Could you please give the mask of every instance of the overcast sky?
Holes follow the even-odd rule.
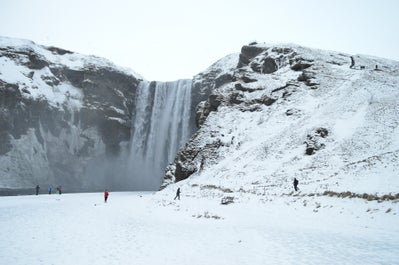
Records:
[[[39,44],[56,46],[84,54],[92,54],[109,59],[118,65],[131,68],[148,80],[166,81],[192,77],[226,55],[240,51],[240,47],[252,41],[272,43],[289,42],[315,48],[339,51],[354,54],[367,54],[392,59],[399,61],[399,1],[393,0],[204,0],[129,0],[0,0],[0,35],[4,36],[30,39]]]

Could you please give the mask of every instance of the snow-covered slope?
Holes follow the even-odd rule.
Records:
[[[228,56],[194,79],[197,86],[213,86],[213,91],[208,100],[200,104],[197,116],[201,127],[195,136],[178,155],[168,174],[169,179],[173,176],[176,180],[189,179],[179,184],[183,189],[196,190],[199,195],[205,190],[226,197],[226,191],[231,192],[231,196],[244,193],[278,195],[291,193],[293,178],[299,179],[299,186],[301,194],[322,194],[330,190],[331,195],[341,196],[341,192],[351,191],[355,197],[361,194],[395,194],[399,192],[399,62],[362,55],[355,55],[355,67],[350,68],[350,55],[333,52],[310,49],[294,45],[278,45],[257,44],[244,46],[240,54]],[[211,81],[206,75],[210,73],[214,73]],[[216,82],[222,78],[225,82]]]

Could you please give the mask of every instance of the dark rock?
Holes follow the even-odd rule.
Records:
[[[176,182],[186,179],[194,173],[196,172],[196,169],[192,167],[186,167],[182,164],[181,163],[177,163],[176,166],[175,174],[175,178]]]
[[[314,76],[307,72],[303,72],[302,74],[298,76],[297,80],[301,82],[307,82],[308,80],[313,78]]]
[[[256,100],[256,103],[258,103],[268,106],[272,105],[277,99],[268,97],[268,96],[265,95],[261,97],[261,99]]]
[[[222,206],[223,205],[227,205],[233,203],[234,203],[234,197],[230,196],[225,196],[227,197],[223,197],[221,201]]]
[[[28,75],[27,77],[31,79],[32,79],[34,75],[34,71],[31,71]]]
[[[235,89],[242,91],[247,91],[245,87],[245,90],[241,83],[236,83],[235,85]]]
[[[240,111],[245,112],[247,111],[252,112],[262,111],[262,106],[259,104],[251,104],[247,105],[243,105],[239,107]]]
[[[272,47],[272,52],[278,53],[284,55],[291,54],[289,53],[294,53],[293,56],[296,55],[292,48],[284,47],[286,48],[275,47],[273,49]]]
[[[299,61],[297,62],[291,66],[291,69],[295,71],[301,71],[308,68],[312,66],[312,64],[305,61]]]
[[[211,71],[200,74],[194,77],[193,84],[193,88],[191,100],[192,104],[192,113],[195,113],[195,120],[194,122],[198,129],[203,123],[211,111],[216,111],[218,106],[221,104],[221,97],[213,93],[218,87],[224,85],[230,78],[234,80],[234,76],[229,77],[231,74],[220,75],[222,69],[216,69]],[[215,80],[218,79],[218,82]]]
[[[312,87],[316,89],[319,84],[316,82],[315,81],[316,76],[314,72],[304,70],[301,75],[297,78],[298,81],[303,82],[308,86],[312,88]]]
[[[82,87],[83,85],[83,81],[85,76],[85,72],[82,70],[74,70],[66,68],[64,69],[63,70],[63,74],[65,75],[66,79],[70,81],[72,84],[73,85],[77,87]]]
[[[230,74],[225,74],[220,76],[215,79],[215,87],[220,87],[225,84],[232,82],[233,82],[234,79],[232,75]]]
[[[49,63],[43,58],[37,54],[33,52],[30,52],[28,56],[29,56],[29,60],[30,60],[28,64],[26,65],[31,69],[41,69],[47,66],[49,66]]]
[[[269,74],[274,72],[278,70],[278,66],[276,62],[273,58],[267,57],[266,57],[261,64],[254,62],[251,63],[251,67],[253,71],[264,74]]]
[[[198,155],[200,151],[198,148],[193,145],[188,145],[186,149],[180,151],[177,155],[175,159],[175,170],[174,174],[176,183],[177,182],[183,180],[187,178],[197,171],[197,169],[193,162]]]
[[[273,104],[277,100],[276,98],[272,98],[265,95],[264,94],[261,98],[255,99],[248,101],[244,102],[246,103],[246,110],[249,110],[248,107],[254,106],[255,110],[258,110],[260,106],[260,105],[264,105],[269,106]]]
[[[322,137],[323,138],[327,137],[329,132],[328,131],[326,128],[318,128],[317,130],[316,128],[316,133]]]
[[[51,47],[47,47],[47,51],[48,50],[52,52],[55,54],[62,55],[69,54],[73,54],[73,52],[63,49],[57,47],[49,46]]]
[[[21,99],[21,94],[19,90],[19,85],[17,84],[11,84],[4,82],[0,80],[0,107],[2,108],[6,108],[15,106]]]
[[[273,73],[274,72],[278,70],[278,66],[275,60],[271,58],[265,58],[264,62],[263,63],[262,73],[267,74]]]
[[[196,117],[195,121],[198,128],[204,123],[209,114],[213,111],[217,111],[218,107],[221,105],[222,101],[222,95],[215,94],[211,94],[206,101],[204,101],[198,104],[195,110],[195,117]]]
[[[328,130],[324,128],[317,128],[315,131],[308,135],[307,136],[307,140],[305,141],[306,147],[306,151],[304,152],[308,155],[312,155],[317,151],[324,148],[325,146],[326,145],[322,142],[322,138],[324,138],[328,136]]]
[[[218,158],[219,154],[219,148],[221,148],[223,144],[219,138],[204,139],[200,139],[201,135],[197,132],[185,146],[185,147],[178,152],[174,161],[175,169],[174,175],[176,182],[183,180],[189,177],[194,173],[198,171],[206,164],[212,164],[212,158]],[[204,145],[201,143],[204,141],[211,141]],[[197,166],[200,165],[200,168]]]
[[[221,95],[213,94],[210,95],[208,100],[211,108],[211,111],[216,111],[217,109],[221,104],[222,99]]]
[[[300,112],[299,110],[295,109],[289,109],[286,111],[286,115],[289,116],[294,115]]]
[[[257,90],[257,89],[246,87],[244,86],[240,83],[236,83],[235,85],[235,89],[240,90],[238,91],[249,92],[253,92]]]
[[[313,147],[307,147],[306,150],[306,155],[313,155],[315,150],[314,149]]]
[[[250,83],[258,81],[257,79],[251,78],[245,75],[241,77],[241,80],[245,83]]]
[[[42,79],[47,85],[52,86],[57,86],[60,82],[57,78],[50,76],[41,76]]]
[[[203,101],[197,105],[195,117],[195,120],[197,128],[199,128],[205,121],[210,112],[210,105],[208,101]]]
[[[252,59],[264,51],[266,49],[256,46],[251,45],[247,45],[242,47],[241,52],[239,56],[239,61],[237,67],[238,68],[240,68],[249,64],[251,59]]]
[[[296,54],[294,54],[296,55],[289,59],[289,64],[291,65],[291,69],[295,71],[302,71],[312,66],[313,64],[313,60],[309,59],[305,59],[300,56]]]
[[[240,104],[244,102],[243,95],[239,92],[235,92],[231,94],[230,93],[229,104],[233,105],[238,104]]]

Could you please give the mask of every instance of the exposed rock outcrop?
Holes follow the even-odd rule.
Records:
[[[307,135],[307,138],[304,143],[306,144],[306,152],[305,150],[306,155],[312,155],[317,151],[324,148],[325,146],[325,142],[324,144],[323,138],[326,138],[328,135],[328,130],[325,128],[318,128],[314,130],[314,131]]]

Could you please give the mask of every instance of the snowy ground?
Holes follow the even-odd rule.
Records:
[[[183,190],[181,201],[173,200],[175,186],[156,194],[146,193],[111,193],[106,205],[101,193],[0,197],[0,264],[14,265],[23,264],[168,264],[301,264],[399,264],[399,202],[368,202],[362,199],[347,199],[324,197],[297,197],[287,196],[279,197],[244,194],[239,202],[221,206],[219,196],[202,196],[198,193],[190,194],[190,190]]]

